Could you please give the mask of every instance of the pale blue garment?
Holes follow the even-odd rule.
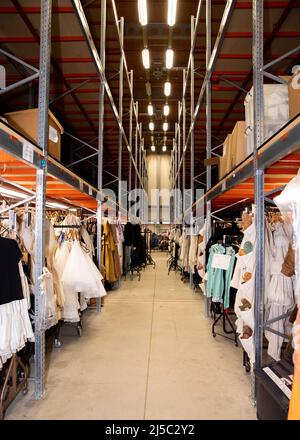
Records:
[[[226,253],[223,244],[216,244],[212,246],[211,245],[209,258],[207,266],[207,272],[208,278],[206,291],[207,297],[212,297],[213,302],[223,302],[223,294],[224,296],[224,307],[229,308],[230,285],[234,265],[235,257],[235,253],[233,247],[226,247]],[[229,267],[224,276],[224,269],[217,269],[212,267],[213,254],[226,254],[231,256]],[[225,285],[225,293],[224,290],[224,283]]]

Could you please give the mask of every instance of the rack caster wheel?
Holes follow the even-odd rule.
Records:
[[[63,342],[59,339],[55,339],[54,343],[54,347],[57,348],[61,348],[63,346]]]
[[[216,337],[216,333],[214,333],[212,334],[214,338]]]
[[[235,341],[235,346],[238,347],[238,343],[236,342]]]
[[[80,338],[82,335],[82,327],[81,326],[77,326],[77,333]]]
[[[28,389],[27,385],[24,389],[23,387],[22,394],[24,396],[26,396],[28,393]]]

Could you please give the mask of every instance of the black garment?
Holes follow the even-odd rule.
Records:
[[[21,281],[18,264],[21,258],[22,258],[22,254],[16,241],[11,239],[0,237],[0,305],[12,302],[18,300],[24,299]]]
[[[124,230],[124,246],[130,246],[133,244],[134,230],[134,225],[131,223],[129,222],[125,225]]]

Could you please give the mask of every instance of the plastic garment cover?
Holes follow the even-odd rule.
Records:
[[[56,311],[56,297],[54,293],[53,280],[52,275],[46,267],[44,267],[42,275],[39,279],[41,291],[40,312],[38,318],[39,319],[35,319],[35,326],[37,330],[47,330],[58,322],[58,319]]]

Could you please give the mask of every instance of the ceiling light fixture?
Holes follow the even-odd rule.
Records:
[[[155,152],[155,149],[156,151],[155,145],[152,145],[151,147],[151,151],[154,152]]]
[[[167,69],[171,69],[173,66],[174,55],[174,51],[171,49],[167,49],[166,54],[166,67]]]
[[[163,145],[162,150],[164,152],[166,152],[167,148],[166,145]]]
[[[146,48],[145,47],[142,51],[142,59],[143,65],[145,69],[149,69],[150,67],[150,54],[148,49]]]
[[[165,96],[168,96],[166,97],[170,96],[171,92],[171,84],[168,80],[166,83],[165,81],[164,88],[164,92]]]
[[[154,105],[150,104],[148,106],[148,115],[151,116],[152,116],[154,112],[153,106]]]
[[[165,122],[163,124],[163,131],[167,131],[168,129],[168,124],[169,123]]]
[[[164,116],[168,116],[170,111],[170,108],[168,104],[166,104],[165,106],[164,104],[163,111]]]
[[[52,202],[46,202],[46,206],[51,208],[58,209],[67,209],[70,208],[66,205],[60,203]]]
[[[147,0],[138,0],[138,12],[140,24],[143,26],[147,25],[148,21],[147,12]]]
[[[155,127],[153,122],[150,122],[149,125],[149,130],[154,131],[154,129]]]
[[[174,25],[176,21],[177,0],[168,0],[168,15],[167,19],[169,27],[170,26],[174,26]]]
[[[24,199],[30,196],[21,192],[12,190],[8,188],[2,187],[0,189],[0,194],[6,196],[12,197],[13,198],[17,198]]]

